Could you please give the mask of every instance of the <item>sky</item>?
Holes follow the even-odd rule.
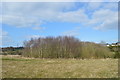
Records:
[[[1,33],[0,40],[2,41],[2,45],[1,43],[0,46],[4,47],[11,46],[23,46],[23,41],[30,40],[30,38],[34,38],[50,36],[55,36],[53,37],[62,36],[73,36],[77,38],[82,41],[87,41],[99,43],[99,42],[104,41],[108,43],[110,43],[117,42],[118,38],[118,3],[116,2],[2,2],[0,8],[1,9],[0,14],[0,25],[2,25],[0,32]]]

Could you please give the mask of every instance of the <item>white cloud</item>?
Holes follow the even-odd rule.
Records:
[[[32,3],[28,2],[28,3],[23,2],[19,3],[12,3],[6,2],[8,3],[3,3],[2,9],[2,14],[0,13],[2,15],[0,21],[1,22],[5,24],[6,24],[21,28],[22,27],[29,27],[35,30],[43,30],[43,27],[41,25],[48,22],[52,22],[56,21],[61,22],[71,22],[78,23],[87,24],[87,26],[91,25],[95,27],[92,28],[99,29],[111,29],[115,28],[116,30],[117,22],[117,11],[113,11],[110,9],[113,9],[116,5],[116,3],[107,3],[103,5],[103,3],[99,3],[92,2],[88,3],[87,7],[89,7],[89,9],[94,9],[101,8],[101,4],[103,9],[95,10],[91,16],[90,14],[91,18],[88,18],[88,14],[88,13],[85,12],[86,8],[80,8],[76,10],[73,11],[72,9],[77,7],[76,6],[74,2],[70,3],[61,3],[57,2],[53,3],[47,2],[46,3],[42,2],[36,3]]]
[[[8,32],[4,31],[1,29],[0,30],[0,34],[1,32],[0,39],[0,46],[4,46],[9,45],[13,43],[13,41],[9,35]]]
[[[44,27],[36,27],[38,26],[32,28],[35,30],[44,30],[46,28]]]
[[[114,10],[118,10],[118,2],[108,2],[107,5],[105,3],[102,5],[104,9],[109,9]]]
[[[102,2],[88,2],[88,3],[85,7],[89,10],[95,10],[100,8],[104,9],[117,10],[118,8],[118,2],[104,2],[100,1]]]
[[[101,10],[94,12],[93,17],[93,18],[90,22],[94,24],[98,24],[95,26],[95,29],[102,29],[100,30],[104,29],[102,30],[107,29],[117,29],[118,25],[118,12],[115,12],[108,9],[101,9]]]
[[[83,23],[88,21],[88,17],[85,13],[84,10],[80,9],[80,10],[68,12],[59,14],[58,16],[58,20],[62,22],[72,22],[79,23]]]
[[[75,4],[73,3],[48,3],[50,2],[42,3],[31,3],[27,2],[29,3],[3,3],[2,6],[2,12],[0,22],[10,25],[17,27],[28,27],[35,26],[36,28],[36,23],[38,26],[38,24],[40,25],[46,22],[47,21],[52,21],[56,20],[57,15],[64,10],[68,10],[72,8],[73,7],[75,7]]]
[[[70,36],[77,36],[81,34],[79,34],[80,32],[79,33],[80,27],[76,27],[72,30],[70,30],[62,33],[62,35],[63,35],[67,36],[65,35]]]
[[[92,10],[98,9],[102,4],[102,2],[89,2],[87,6],[87,9]]]
[[[22,16],[10,15],[2,15],[2,21],[1,22],[5,24],[11,25],[19,28],[29,27],[36,26],[34,27],[39,26],[43,23],[43,22],[39,20],[36,18],[31,18]]]
[[[36,39],[35,38],[43,37],[45,36],[39,35],[28,35],[27,37],[26,35],[27,40],[32,38]]]
[[[8,38],[8,32],[4,31],[1,29],[0,28],[0,33],[1,33],[0,37],[0,41],[4,41],[4,39]]]
[[[111,30],[116,29],[117,31],[118,23],[118,3],[116,2],[103,2],[105,3],[101,2],[89,2],[87,6],[85,6],[87,12],[88,12],[90,19],[89,17],[89,21],[85,24],[85,26],[89,26],[92,27],[97,30]]]
[[[2,37],[8,36],[8,32],[2,30]]]

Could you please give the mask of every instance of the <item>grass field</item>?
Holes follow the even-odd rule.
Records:
[[[2,77],[5,78],[117,78],[118,76],[118,59],[83,59],[85,60],[77,59],[34,59],[24,58],[17,56],[13,57],[9,56],[2,56]]]

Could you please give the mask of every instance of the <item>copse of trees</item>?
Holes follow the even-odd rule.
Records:
[[[100,44],[98,44],[90,42],[83,42],[76,38],[71,36],[61,36],[57,37],[50,37],[42,38],[34,39],[32,38],[31,40],[27,41],[24,42],[24,47],[25,47],[23,51],[23,54],[22,55],[26,57],[44,58],[83,58],[81,59],[88,58],[108,58],[113,57],[113,55],[107,47]]]
[[[21,55],[22,54],[22,50],[25,48],[21,47],[3,47],[5,48],[1,48],[1,53],[0,51],[1,55]]]

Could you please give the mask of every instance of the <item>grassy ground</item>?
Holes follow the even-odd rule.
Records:
[[[87,60],[75,59],[30,59],[22,58],[18,56],[13,57],[9,56],[3,56],[2,59],[2,77],[5,78],[117,78],[118,76],[118,60],[116,59],[91,59]]]

